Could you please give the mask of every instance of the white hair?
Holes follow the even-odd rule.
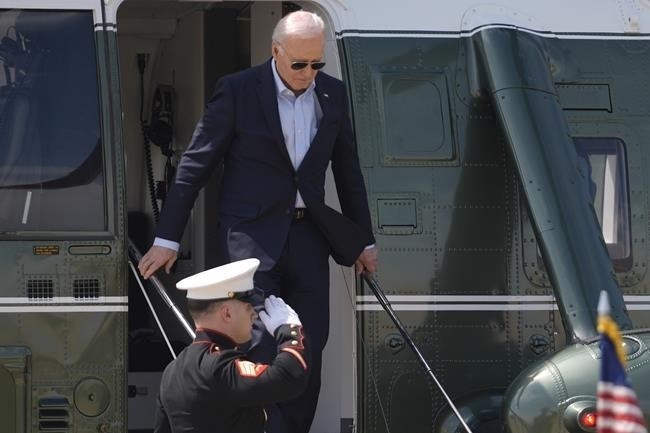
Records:
[[[306,37],[317,36],[324,36],[325,25],[321,17],[314,13],[300,10],[291,13],[282,18],[277,24],[272,35],[273,42],[281,42],[285,41],[287,37],[294,36]]]

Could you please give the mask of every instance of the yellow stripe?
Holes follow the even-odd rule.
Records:
[[[600,315],[598,318],[598,324],[597,328],[598,332],[607,336],[613,343],[616,350],[617,356],[624,369],[626,365],[626,360],[625,355],[623,349],[622,341],[619,330],[618,326],[614,320],[608,315]]]

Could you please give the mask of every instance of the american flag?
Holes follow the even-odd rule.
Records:
[[[598,330],[601,335],[600,348],[602,353],[600,378],[597,389],[597,433],[647,433],[643,416],[635,393],[625,374],[625,357],[623,350],[621,338],[617,324],[609,315],[610,308],[607,293],[602,291],[598,308],[599,315],[598,322]]]

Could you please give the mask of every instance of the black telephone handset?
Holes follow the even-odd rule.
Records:
[[[144,74],[148,57],[147,53],[137,53],[137,64],[140,74],[140,120],[143,137],[145,156],[145,166],[149,193],[154,219],[157,224],[159,219],[160,211],[158,200],[164,201],[168,190],[173,180],[175,170],[171,161],[173,153],[173,117],[174,95],[173,88],[168,85],[158,85],[155,90],[152,103],[150,123],[146,123],[143,114],[145,93],[144,88]],[[156,182],[154,178],[150,143],[153,143],[159,147],[167,159],[164,170],[164,180]]]
[[[155,90],[152,105],[152,112],[150,122],[146,129],[147,136],[151,142],[160,147],[162,154],[168,157],[172,156],[173,124],[173,87],[166,85],[158,85]]]

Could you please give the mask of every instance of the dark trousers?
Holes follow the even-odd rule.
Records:
[[[297,312],[301,320],[306,339],[306,343],[311,355],[311,371],[308,386],[304,394],[293,400],[279,403],[266,409],[269,417],[265,433],[308,433],[316,410],[321,382],[321,372],[322,352],[326,344],[329,330],[329,244],[314,224],[307,218],[292,223],[286,244],[275,266],[269,271],[255,273],[255,286],[267,296],[274,294],[280,297]],[[254,361],[269,363],[276,354],[276,343],[259,319],[254,324],[252,345],[249,354]]]

